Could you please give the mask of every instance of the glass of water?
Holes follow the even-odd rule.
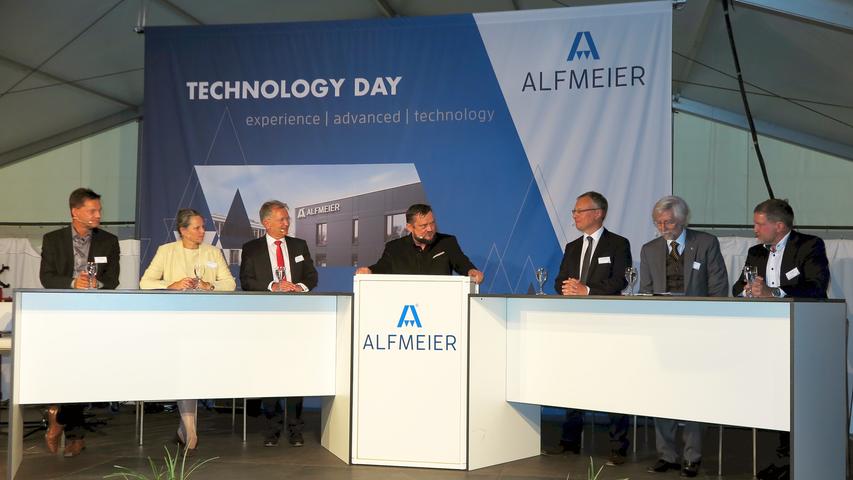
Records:
[[[744,296],[748,298],[752,298],[753,296],[751,288],[757,276],[758,271],[756,266],[745,265],[743,270],[746,287],[745,291]]]
[[[275,282],[280,284],[282,281],[286,280],[286,276],[284,267],[278,267],[274,269],[274,278]]]
[[[625,270],[625,278],[628,284],[624,295],[633,295],[634,288],[637,278],[637,270],[632,266],[628,266]]]
[[[545,295],[543,288],[544,284],[547,280],[548,273],[546,268],[540,267],[535,269],[535,278],[538,284],[538,290],[536,295]]]
[[[202,279],[204,275],[205,271],[205,265],[200,263],[195,265],[194,266],[194,287],[196,290],[200,289]]]
[[[89,261],[86,265],[86,272],[88,277],[89,285],[89,289],[97,288],[97,263],[93,261]]]

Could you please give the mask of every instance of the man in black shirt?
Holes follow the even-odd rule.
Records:
[[[410,235],[387,242],[382,256],[375,264],[368,267],[361,267],[356,270],[356,274],[410,274],[449,275],[453,272],[471,277],[477,285],[483,281],[483,273],[479,271],[462,251],[455,237],[451,235],[438,233],[432,209],[429,205],[416,204],[409,207],[406,213],[406,227]]]

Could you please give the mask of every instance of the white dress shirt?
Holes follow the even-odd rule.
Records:
[[[766,266],[766,273],[765,284],[770,288],[779,287],[781,280],[781,265],[785,247],[790,234],[790,231],[775,245],[775,251],[769,251],[768,260]],[[785,297],[785,292],[780,289],[781,293],[781,296]]]
[[[603,233],[604,228],[603,226],[590,235],[584,234],[582,244],[582,248],[580,257],[579,268],[579,272],[583,272],[583,261],[589,244],[587,238],[590,237],[594,240],[591,245],[592,251],[590,255],[590,263],[589,267],[590,269],[595,261],[593,257],[600,239]],[[587,285],[587,295],[590,290]]]
[[[273,271],[273,281],[270,282],[267,289],[272,292],[272,286],[275,281],[275,272],[278,267],[277,256],[277,247],[275,243],[277,240],[272,237],[268,233],[265,236],[267,242],[271,268],[272,273]],[[287,245],[284,237],[280,238],[284,264],[286,281],[292,283],[292,279],[291,266],[287,248]],[[297,283],[306,293],[309,290],[303,283]]]

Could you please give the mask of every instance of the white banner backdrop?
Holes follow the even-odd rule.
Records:
[[[671,192],[671,50],[672,12],[671,1],[528,11],[515,16],[511,24],[499,13],[476,14],[475,18],[487,51],[540,190],[560,246],[577,237],[570,213],[579,194],[591,190],[603,193],[613,207],[605,224],[609,229],[632,240],[632,254],[639,259],[640,239],[652,238],[655,232],[650,219],[651,207],[658,198]]]

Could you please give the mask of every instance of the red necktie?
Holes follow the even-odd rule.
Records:
[[[277,264],[278,268],[284,268],[284,259],[283,252],[281,246],[282,241],[278,240],[274,242],[276,246],[276,256]]]

